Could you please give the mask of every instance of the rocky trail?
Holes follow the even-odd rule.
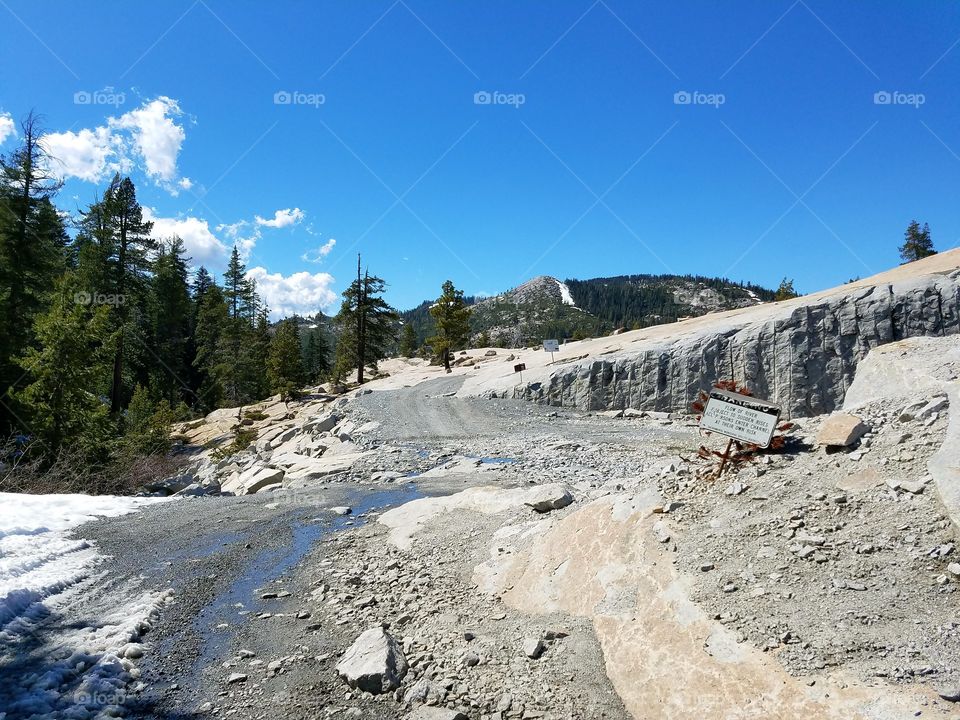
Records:
[[[533,718],[893,718],[955,716],[960,695],[960,550],[956,550],[959,515],[949,493],[957,455],[950,450],[960,363],[956,338],[917,338],[888,346],[861,362],[843,413],[796,420],[783,451],[763,454],[710,481],[696,449],[723,443],[700,434],[691,415],[619,410],[592,412],[500,398],[462,397],[470,366],[449,375],[414,363],[391,366],[389,376],[347,396],[313,395],[298,403],[267,403],[252,409],[245,424],[258,432],[249,449],[217,461],[206,450],[168,488],[176,499],[143,507],[138,513],[85,524],[76,532],[103,553],[104,592],[89,595],[81,616],[111,592],[168,594],[146,632],[123,651],[125,691],[72,717],[384,718],[497,720]],[[183,429],[197,446],[223,436],[236,410]],[[53,627],[19,666],[0,669],[0,679],[42,671]],[[502,358],[481,354],[475,362],[500,363]]]

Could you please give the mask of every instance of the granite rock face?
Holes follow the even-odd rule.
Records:
[[[717,380],[731,379],[781,406],[783,418],[825,414],[841,407],[859,362],[874,347],[909,337],[960,335],[960,271],[954,271],[852,289],[846,294],[841,289],[829,295],[759,306],[735,318],[721,318],[686,332],[680,327],[673,338],[653,340],[622,352],[587,359],[555,370],[548,380],[515,387],[511,396],[545,404],[590,410],[627,409],[685,412],[701,390],[709,389]]]

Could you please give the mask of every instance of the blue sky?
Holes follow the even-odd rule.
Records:
[[[539,274],[580,278],[642,272],[721,274],[774,287],[786,275],[805,293],[895,266],[903,230],[911,219],[929,222],[938,249],[960,245],[957,191],[960,174],[960,6],[952,2],[628,2],[621,0],[442,2],[434,0],[244,3],[196,0],[157,3],[0,1],[5,32],[0,56],[0,152],[16,145],[9,126],[32,108],[41,113],[66,186],[59,202],[69,211],[87,205],[117,167],[131,174],[159,232],[182,234],[196,259],[221,272],[228,247],[238,241],[275,312],[331,310],[355,268],[356,255],[390,283],[388,300],[403,309],[435,295],[447,277],[468,293],[495,293]]]

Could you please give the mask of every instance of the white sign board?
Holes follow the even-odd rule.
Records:
[[[543,347],[546,352],[553,353],[559,352],[559,341],[556,339],[548,339],[543,341]]]
[[[779,419],[780,410],[778,406],[763,400],[723,390],[715,389],[710,393],[709,399],[700,421],[699,427],[737,440],[764,447],[768,446]]]

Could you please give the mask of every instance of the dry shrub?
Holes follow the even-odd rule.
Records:
[[[123,455],[104,467],[92,468],[76,459],[76,455],[67,450],[61,450],[53,461],[33,457],[30,446],[19,446],[12,440],[0,446],[0,457],[7,459],[0,461],[0,492],[12,492],[38,494],[69,493],[130,495],[144,490],[147,486],[175,474],[186,462],[185,457],[173,455]]]

